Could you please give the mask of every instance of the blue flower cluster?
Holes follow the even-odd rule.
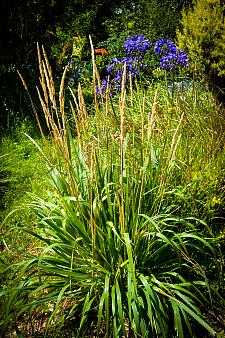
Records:
[[[150,41],[144,38],[144,34],[137,36],[133,35],[125,41],[124,48],[125,56],[119,59],[113,58],[109,64],[106,69],[106,77],[102,80],[100,89],[98,85],[96,88],[98,95],[104,95],[106,92],[108,86],[109,91],[109,95],[112,96],[117,92],[121,91],[122,77],[123,77],[124,65],[126,62],[126,81],[129,81],[130,76],[133,79],[138,75],[141,68],[145,68],[146,66],[142,61],[143,57],[147,50],[150,46]]]
[[[124,46],[124,50],[127,54],[132,55],[136,55],[137,53],[140,57],[140,53],[143,54],[145,53],[150,46],[150,42],[148,39],[144,39],[145,35],[146,34],[142,34],[139,36],[135,36],[133,33],[130,39],[129,37],[125,42]]]
[[[161,57],[160,62],[160,68],[163,70],[167,70],[171,71],[178,66],[188,67],[189,63],[186,52],[182,51],[179,49],[177,49],[176,44],[170,40],[166,38],[164,39],[159,40],[155,43],[154,50],[156,55]]]

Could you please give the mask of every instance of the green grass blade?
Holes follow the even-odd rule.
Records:
[[[174,323],[174,327],[176,331],[179,338],[184,338],[184,334],[183,330],[182,319],[180,314],[180,310],[179,307],[175,301],[171,300],[171,304],[173,309]]]
[[[123,306],[121,294],[121,290],[117,279],[115,284],[116,290],[116,295],[117,301],[118,313],[120,321],[120,324],[122,328],[123,336],[126,337],[127,337],[126,331],[125,328],[125,318],[123,308]]]

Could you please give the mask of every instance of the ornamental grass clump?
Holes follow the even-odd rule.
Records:
[[[39,90],[39,95],[55,149],[45,157],[50,179],[54,192],[51,203],[39,198],[31,206],[39,218],[36,231],[24,229],[44,244],[38,254],[34,253],[23,266],[20,275],[20,282],[12,295],[9,289],[8,296],[10,300],[8,308],[17,312],[17,318],[28,311],[32,319],[32,312],[40,306],[51,309],[46,328],[46,335],[57,337],[62,336],[62,327],[68,324],[75,337],[163,337],[174,336],[181,337],[193,336],[193,322],[201,327],[203,331],[213,336],[215,332],[207,323],[203,315],[204,305],[210,306],[210,290],[204,269],[197,260],[201,256],[206,260],[210,258],[214,251],[210,244],[197,230],[199,223],[197,219],[175,216],[164,202],[167,191],[167,176],[172,173],[173,165],[181,136],[181,128],[184,121],[184,114],[178,119],[175,129],[166,137],[170,142],[169,147],[162,143],[161,156],[154,151],[154,136],[158,137],[155,128],[158,113],[157,94],[153,103],[151,119],[146,132],[144,125],[145,121],[144,111],[145,97],[140,107],[142,119],[141,129],[135,126],[135,117],[127,109],[130,99],[127,95],[125,85],[126,71],[124,66],[120,97],[116,112],[102,106],[96,105],[96,115],[84,117],[84,103],[81,97],[77,99],[73,93],[70,103],[72,113],[69,118],[65,111],[63,90],[65,74],[62,79],[59,98],[60,103],[56,104],[55,90],[52,86],[52,75],[45,54],[41,55],[39,50],[39,60],[42,90]],[[104,124],[99,122],[104,116]]]

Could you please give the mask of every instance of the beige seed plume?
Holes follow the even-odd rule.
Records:
[[[154,101],[152,107],[152,113],[148,120],[148,124],[147,135],[148,140],[150,140],[154,130],[155,124],[158,108],[157,95],[157,91],[155,94]]]

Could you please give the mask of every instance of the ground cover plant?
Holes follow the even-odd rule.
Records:
[[[38,240],[38,249],[20,266],[16,275],[19,282],[15,288],[3,289],[2,294],[4,315],[3,332],[7,332],[10,327],[24,335],[28,334],[19,323],[24,319],[35,322],[35,315],[45,316],[46,336],[73,336],[138,337],[197,336],[196,332],[207,335],[215,335],[215,331],[208,322],[207,311],[215,310],[213,299],[216,291],[221,285],[223,272],[218,264],[220,258],[217,244],[224,231],[220,225],[212,222],[213,216],[218,216],[224,197],[221,183],[224,173],[223,140],[224,135],[220,110],[210,93],[204,90],[196,84],[186,91],[174,88],[173,97],[168,95],[168,90],[160,84],[149,84],[148,89],[133,85],[132,81],[126,86],[126,64],[122,72],[120,92],[112,101],[106,89],[106,95],[99,98],[94,90],[95,105],[91,114],[87,110],[80,86],[76,97],[72,88],[68,109],[65,103],[64,92],[66,69],[61,81],[58,103],[51,70],[46,56],[39,51],[39,59],[41,86],[39,96],[54,147],[40,149],[47,166],[53,191],[51,199],[39,198],[30,206],[40,219],[36,228],[24,227],[24,231]],[[93,89],[101,82],[94,66]],[[33,326],[33,335],[38,334]]]

